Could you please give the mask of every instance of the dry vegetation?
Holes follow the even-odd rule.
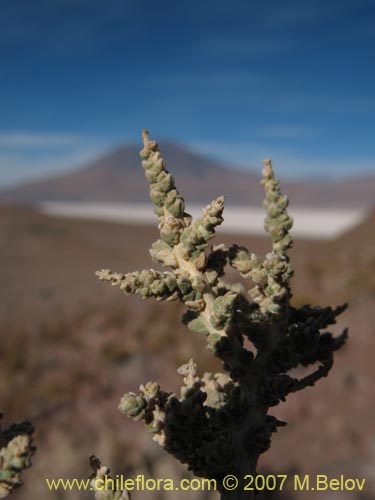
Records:
[[[175,369],[193,353],[199,364],[214,370],[212,356],[206,351],[204,339],[186,329],[180,322],[181,311],[178,305],[145,303],[136,298],[125,298],[97,282],[93,271],[108,265],[116,269],[126,271],[147,266],[149,258],[146,250],[157,235],[156,228],[139,228],[101,222],[57,219],[38,214],[26,208],[0,207],[1,282],[0,301],[0,395],[1,407],[9,421],[31,418],[37,427],[36,442],[38,449],[33,468],[24,475],[28,484],[13,496],[21,500],[86,498],[85,494],[76,492],[56,494],[48,493],[44,481],[45,477],[86,477],[89,473],[87,457],[93,453],[100,455],[103,462],[114,465],[116,473],[126,473],[130,478],[140,472],[153,478],[185,475],[184,469],[148,439],[142,426],[123,418],[116,408],[121,395],[149,378],[158,380],[163,387],[173,390],[177,387]],[[373,421],[373,338],[374,244],[372,215],[365,223],[340,239],[332,242],[297,241],[291,255],[296,271],[294,282],[295,302],[334,305],[349,300],[350,308],[341,321],[350,328],[350,342],[339,354],[331,377],[318,383],[315,389],[291,396],[288,403],[275,408],[274,414],[290,424],[274,438],[271,451],[262,457],[261,466],[280,474],[296,470],[306,473],[346,474],[371,480],[371,446],[375,433]],[[260,254],[267,250],[268,240],[240,236],[235,240]],[[204,498],[203,494],[189,492],[179,498]],[[134,498],[168,498],[140,493]],[[358,497],[341,493],[340,500]],[[216,242],[222,241],[219,229]],[[371,498],[369,483],[366,498]]]

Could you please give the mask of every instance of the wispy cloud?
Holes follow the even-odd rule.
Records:
[[[274,36],[271,38],[265,34],[258,36],[253,36],[249,41],[249,37],[247,33],[240,35],[233,35],[230,39],[221,37],[220,36],[207,38],[204,42],[197,46],[197,50],[201,54],[206,54],[206,56],[221,58],[229,56],[234,57],[236,60],[244,58],[264,58],[291,51],[298,47],[296,41],[290,40],[286,40],[281,37],[278,38]]]
[[[55,175],[83,164],[95,158],[104,151],[118,143],[118,139],[95,135],[66,132],[53,133],[41,131],[37,132],[25,131],[0,131],[0,187],[5,187],[23,181],[32,180],[51,175]]]
[[[358,158],[358,155],[344,159],[322,157],[315,155],[305,155],[289,146],[282,147],[276,146],[270,142],[244,141],[195,141],[188,143],[190,147],[203,154],[214,157],[231,166],[241,168],[248,171],[261,171],[262,159],[271,157],[280,176],[294,179],[310,177],[340,178],[354,173],[358,175],[375,173],[375,160],[371,157],[364,157]]]
[[[313,128],[302,124],[298,125],[290,125],[284,124],[282,125],[268,125],[260,127],[258,131],[257,135],[261,137],[273,139],[283,139],[290,140],[288,139],[309,138],[315,136],[315,132]]]
[[[330,20],[333,16],[337,15],[337,5],[323,0],[310,0],[302,2],[290,0],[281,3],[277,1],[273,3],[273,8],[268,8],[263,11],[263,17],[265,25],[275,28],[285,29],[297,25],[306,27],[325,20]],[[341,0],[342,10],[352,8],[352,0]]]
[[[59,174],[65,172],[96,158],[102,150],[91,149],[77,151],[46,155],[40,156],[39,155],[33,156],[20,154],[0,154],[0,189],[16,184],[20,182],[35,180]]]
[[[11,148],[51,148],[65,146],[75,146],[84,144],[90,141],[94,141],[96,137],[73,133],[60,133],[40,132],[18,131],[0,131],[0,146]]]
[[[177,95],[178,91],[189,92],[194,92],[195,100],[197,97],[196,92],[215,92],[220,91],[224,93],[232,93],[234,90],[242,92],[257,88],[264,80],[264,75],[259,72],[242,69],[233,70],[229,72],[225,72],[221,69],[213,69],[197,71],[191,70],[170,73],[166,72],[162,74],[151,75],[144,84],[146,87],[152,84],[153,88],[169,89],[173,89],[173,95]],[[181,94],[179,98],[184,100],[185,94]]]
[[[68,52],[89,53],[103,43],[126,35],[131,27],[131,19],[139,8],[137,1],[109,0],[108,6],[97,0],[55,0],[51,2],[40,0],[31,1],[27,0],[15,0],[11,2],[3,2],[0,20],[0,48],[6,48],[10,46],[27,49],[31,42],[43,47],[43,52],[60,55]],[[117,21],[116,30],[106,28]],[[121,29],[119,24],[126,25],[126,29]]]

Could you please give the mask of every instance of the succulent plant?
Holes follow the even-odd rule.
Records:
[[[110,469],[107,467],[102,465],[100,461],[96,456],[92,455],[89,460],[90,460],[90,465],[94,472],[90,477],[91,481],[91,490],[95,491],[94,496],[95,500],[131,500],[131,496],[129,492],[125,489],[118,490],[108,487],[115,485],[115,480],[113,480],[110,475]],[[112,479],[113,485],[111,483],[110,479]],[[108,483],[107,488],[106,487],[106,482]]]
[[[270,409],[286,399],[287,395],[313,385],[332,368],[334,352],[346,342],[347,331],[336,337],[325,330],[346,307],[312,307],[308,305],[298,308],[292,306],[290,281],[294,272],[287,253],[293,243],[290,232],[293,222],[287,211],[288,198],[282,194],[270,160],[265,160],[262,181],[265,191],[265,229],[271,239],[271,250],[264,259],[237,245],[209,245],[217,227],[223,222],[224,197],[220,196],[209,204],[196,221],[185,212],[184,200],[176,188],[172,175],[168,172],[156,142],[150,140],[148,132],[143,130],[142,166],[150,186],[150,195],[159,223],[160,238],[152,246],[150,253],[152,260],[165,268],[164,272],[151,269],[122,274],[108,270],[97,271],[98,278],[120,288],[127,295],[136,294],[143,298],[182,302],[186,309],[182,321],[189,329],[206,336],[208,349],[223,362],[223,373],[204,373],[199,377],[197,367],[192,359],[177,370],[184,377],[180,394],[165,393],[156,382],[150,382],[141,386],[138,393],[125,394],[118,405],[121,412],[136,420],[142,420],[157,442],[198,476],[215,479],[223,498],[251,499],[253,492],[243,490],[242,478],[248,474],[255,474],[259,456],[270,447],[272,433],[285,424],[269,414]],[[248,291],[241,286],[228,285],[223,279],[227,264],[238,271],[242,278],[249,281]],[[300,379],[294,378],[288,373],[293,367],[319,364],[312,373]],[[225,491],[221,481],[229,473],[239,478],[239,487],[234,491]],[[246,347],[245,339],[255,347],[255,354]]]
[[[0,499],[7,497],[14,489],[22,485],[21,474],[23,470],[31,466],[31,458],[35,451],[35,447],[32,444],[32,436],[34,429],[32,425],[28,422],[24,422],[20,424],[12,424],[8,429],[2,430],[0,425]],[[4,415],[0,414],[0,421]]]

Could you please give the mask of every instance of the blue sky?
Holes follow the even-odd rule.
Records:
[[[77,166],[122,142],[140,142],[140,130],[147,126],[154,138],[179,141],[201,152],[248,169],[256,168],[264,157],[272,157],[278,172],[284,177],[341,176],[374,172],[375,162],[374,118],[375,114],[375,2],[371,0],[261,0],[191,0],[186,2],[160,0],[0,0],[0,186],[55,173]]]

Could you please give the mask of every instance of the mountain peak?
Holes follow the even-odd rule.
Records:
[[[81,202],[148,202],[148,187],[141,164],[139,152],[140,146],[123,144],[95,160],[74,171],[40,181],[31,182],[0,192],[0,200],[16,202],[68,201]],[[178,188],[189,203],[201,203],[206,204],[219,195],[225,195],[227,203],[231,205],[259,205],[263,198],[263,190],[260,185],[260,171],[258,176],[251,172],[246,172],[199,154],[180,144],[167,141],[160,141],[160,147],[168,169],[174,177]],[[283,191],[287,193],[295,206],[346,207],[364,208],[371,206],[375,187],[375,178],[365,179],[355,178],[338,182],[332,181],[313,181],[283,182]]]

